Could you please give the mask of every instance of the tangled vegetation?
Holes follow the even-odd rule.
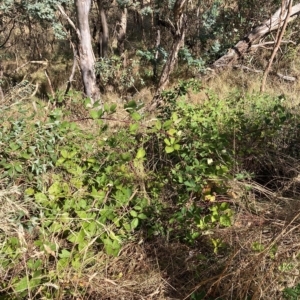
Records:
[[[299,44],[299,23],[300,5],[291,1],[229,0],[188,1],[184,0],[79,0],[14,1],[3,0],[0,6],[0,299],[55,299],[59,300],[78,299],[216,300],[237,299],[300,300],[300,215],[299,211],[300,177]]]
[[[121,295],[129,299],[144,297],[162,299],[169,297],[197,299],[228,299],[232,294],[236,300],[266,292],[270,298],[297,299],[298,289],[292,287],[297,283],[298,257],[299,246],[291,239],[297,239],[292,232],[297,230],[295,211],[286,207],[297,205],[292,196],[297,194],[297,167],[298,153],[299,119],[297,110],[287,108],[284,97],[254,94],[242,95],[237,91],[222,100],[212,91],[202,87],[198,80],[183,81],[175,88],[164,93],[166,104],[155,119],[145,116],[142,105],[132,100],[121,108],[113,104],[86,110],[80,103],[82,116],[76,119],[69,113],[68,106],[57,107],[55,103],[39,101],[33,113],[29,102],[9,103],[1,107],[1,250],[1,298],[6,299],[104,299]],[[200,106],[189,102],[190,96],[201,92],[207,95]],[[287,176],[275,178],[275,172]],[[272,285],[262,278],[266,274]],[[272,174],[274,182],[268,182]]]

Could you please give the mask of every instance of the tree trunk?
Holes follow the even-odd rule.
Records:
[[[4,102],[4,94],[1,86],[1,82],[3,75],[3,68],[1,62],[0,63],[0,104],[3,100]]]
[[[153,100],[155,103],[159,98],[161,93],[169,82],[169,77],[175,66],[180,48],[181,48],[184,43],[185,34],[186,26],[186,16],[183,12],[184,6],[187,0],[177,0],[174,5],[173,11],[174,19],[174,28],[173,43],[171,52],[164,66],[157,88],[156,93]]]
[[[100,16],[101,28],[99,31],[99,43],[100,47],[99,52],[100,57],[106,57],[107,55],[108,49],[109,33],[107,20],[105,10],[103,6],[103,1],[101,0],[97,0],[99,15]]]
[[[74,0],[75,2],[77,20],[78,28],[78,37],[79,41],[77,47],[78,47],[79,63],[82,75],[85,93],[89,97],[93,103],[100,98],[100,91],[96,83],[95,66],[95,59],[92,47],[91,35],[90,31],[89,22],[89,14],[91,7],[91,0]]]
[[[228,52],[212,64],[212,68],[216,70],[219,69],[225,68],[229,66],[234,65],[237,61],[241,57],[250,50],[254,43],[271,32],[283,26],[284,21],[287,16],[287,9],[289,0],[285,0],[285,11],[281,14],[282,8],[278,9],[270,19],[266,20],[260,25],[255,28],[232,48],[228,50]],[[300,4],[292,6],[288,20],[288,22],[293,21],[300,12]]]
[[[157,30],[156,47],[155,45],[156,49],[155,56],[153,66],[153,77],[156,83],[158,77],[157,70],[159,55],[159,49],[161,41],[161,33],[160,28],[161,27],[157,26]]]
[[[125,7],[122,8],[122,13],[120,21],[117,24],[117,38],[118,44],[117,42],[118,51],[120,56],[123,54],[124,50],[124,44],[126,36],[127,28],[127,8]]]

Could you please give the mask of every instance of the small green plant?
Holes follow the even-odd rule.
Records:
[[[252,245],[252,250],[256,252],[262,252],[265,248],[266,247],[262,244],[258,242],[254,242]]]
[[[297,285],[291,288],[285,288],[283,292],[283,295],[284,299],[291,300],[298,300],[300,297],[300,284]]]

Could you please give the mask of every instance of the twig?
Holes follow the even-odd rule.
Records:
[[[275,75],[284,80],[294,82],[298,79],[296,77],[284,75],[280,73],[276,72],[271,72],[269,73]],[[239,69],[240,69],[256,73],[263,73],[263,71],[261,70],[259,70],[245,66],[241,65],[235,65],[234,68]]]
[[[77,52],[75,47],[71,41],[70,42],[73,50],[73,54],[74,56],[72,70],[68,81],[67,83],[67,87],[65,93],[66,96],[69,91],[71,87],[72,82],[76,71],[77,61],[78,57],[77,56]]]
[[[75,25],[74,23],[66,13],[64,10],[64,8],[59,4],[57,4],[57,6],[62,15],[63,15],[71,26],[75,31],[79,40],[81,39],[80,31],[79,30]]]
[[[267,45],[273,45],[277,42],[275,41],[268,41],[270,42],[259,43],[261,44],[251,45],[251,47],[249,49],[250,52],[253,48],[265,47]],[[286,44],[288,43],[292,43],[293,45],[297,45],[297,43],[291,40],[286,40],[288,41],[281,41],[281,44],[286,43]]]
[[[269,73],[274,59],[279,48],[285,31],[291,14],[292,5],[293,1],[291,0],[289,0],[288,5],[288,9],[286,17],[285,17],[283,26],[281,30],[279,25],[278,30],[276,37],[276,41],[272,54],[265,71],[263,77],[260,91],[263,92],[264,92],[266,83],[266,80]],[[280,24],[281,22],[281,17],[283,16],[283,12],[286,0],[282,0],[282,6],[280,18]]]
[[[276,73],[277,76],[284,80],[289,81],[295,82],[297,78],[295,77],[285,75],[278,73]]]
[[[5,45],[8,41],[15,26],[15,20],[14,18],[12,28],[10,30],[8,35],[6,39],[0,46],[0,48],[4,47]]]
[[[22,68],[31,63],[32,64],[39,64],[47,66],[48,65],[48,61],[29,61],[25,63],[20,66],[16,69],[15,69],[13,73],[19,72],[17,71]]]
[[[258,255],[260,255],[270,250],[276,243],[277,242],[283,237],[290,233],[296,229],[300,227],[300,224],[294,227],[293,227],[289,230],[287,230],[289,226],[291,226],[295,220],[299,218],[300,216],[300,212],[296,214],[296,215],[289,223],[281,232],[269,245],[269,246],[264,249],[264,251],[259,253]]]
[[[47,79],[49,86],[52,97],[55,98],[55,92],[54,92],[52,84],[48,74],[47,70],[45,70],[45,75]]]

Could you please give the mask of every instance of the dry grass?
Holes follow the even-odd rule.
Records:
[[[0,214],[0,230],[2,237],[10,235],[16,233],[18,225],[13,221],[21,214],[27,216],[29,215],[29,211],[33,204],[29,204],[23,201],[21,190],[19,186],[14,186],[6,188],[0,186],[0,203],[1,207]]]

